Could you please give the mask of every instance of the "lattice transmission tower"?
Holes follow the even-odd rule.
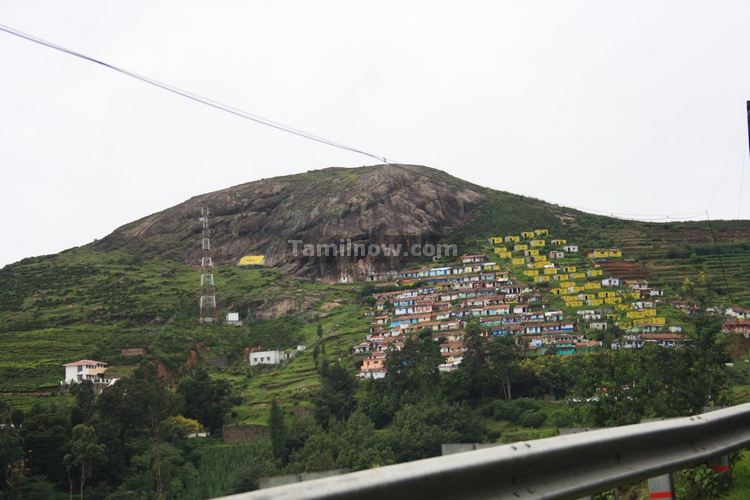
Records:
[[[199,322],[202,324],[214,324],[218,321],[217,312],[216,295],[213,270],[213,253],[211,248],[210,233],[210,225],[209,221],[210,211],[208,207],[201,207],[201,216],[199,220],[202,224],[202,234],[201,245],[202,249],[201,266],[200,291],[200,311]]]

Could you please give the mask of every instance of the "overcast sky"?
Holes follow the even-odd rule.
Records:
[[[437,1],[133,1],[65,1],[1,0],[1,23],[227,104],[387,157],[391,161],[429,165],[479,184],[580,208],[644,218],[693,216],[708,209],[712,218],[750,218],[750,178],[744,101],[750,98],[750,2],[744,1]],[[167,93],[101,67],[0,32],[0,199],[4,221],[0,266],[28,256],[52,253],[105,236],[118,226],[203,193],[257,179],[327,167],[373,164],[372,160],[278,132]]]

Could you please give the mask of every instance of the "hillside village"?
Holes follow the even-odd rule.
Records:
[[[405,289],[376,293],[370,330],[364,341],[354,347],[354,354],[363,357],[359,377],[380,379],[386,376],[385,362],[390,349],[401,349],[406,337],[429,328],[434,340],[439,342],[444,362],[440,366],[440,371],[453,371],[460,365],[465,348],[463,338],[467,322],[474,319],[489,336],[513,336],[518,344],[535,354],[552,353],[565,356],[593,350],[602,347],[602,332],[613,326],[625,334],[611,344],[611,348],[639,348],[649,342],[669,349],[677,347],[688,338],[683,326],[660,312],[671,305],[664,301],[662,289],[650,286],[645,279],[623,280],[606,271],[606,263],[623,258],[621,249],[593,248],[583,254],[578,245],[561,238],[549,238],[549,229],[537,229],[517,235],[489,237],[487,251],[495,260],[490,260],[485,254],[463,255],[457,265],[406,270],[397,273],[396,282]]]

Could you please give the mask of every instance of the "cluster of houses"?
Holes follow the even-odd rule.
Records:
[[[402,285],[408,285],[410,280],[421,283],[419,287],[373,294],[376,300],[372,313],[372,320],[369,333],[363,342],[354,347],[355,354],[364,356],[359,375],[366,378],[385,378],[387,354],[392,349],[400,349],[408,337],[426,329],[430,330],[434,341],[439,342],[443,363],[438,368],[442,371],[452,371],[460,365],[465,351],[464,340],[464,329],[468,320],[475,319],[489,336],[513,335],[521,343],[530,349],[553,349],[560,354],[573,354],[581,349],[588,350],[600,344],[581,337],[576,331],[576,322],[566,317],[562,311],[549,309],[540,292],[529,285],[514,283],[507,270],[501,270],[498,264],[487,261],[485,255],[463,255],[458,265],[427,270],[404,271],[400,273]]]
[[[606,275],[599,263],[608,259],[622,257],[622,250],[614,248],[593,249],[586,254],[586,260],[579,255],[579,246],[570,244],[566,239],[551,239],[548,243],[544,238],[550,234],[547,229],[536,229],[532,231],[524,231],[517,235],[490,237],[489,242],[495,247],[494,252],[522,274],[537,284],[548,287],[549,292],[562,300],[565,309],[595,308],[604,317],[623,330],[635,329],[634,334],[646,329],[647,333],[665,333],[666,319],[657,315],[655,298],[662,296],[663,290],[649,286],[648,282],[639,280],[622,280],[617,277]],[[606,323],[594,322],[591,329],[606,329]],[[546,247],[552,248],[549,252],[545,252]],[[509,242],[513,244],[512,248],[508,247]]]
[[[359,375],[368,378],[385,378],[388,352],[392,349],[400,349],[407,337],[429,328],[435,341],[439,342],[443,360],[440,371],[452,371],[460,365],[465,350],[463,339],[466,322],[472,318],[478,321],[483,331],[492,336],[513,336],[519,344],[529,349],[566,355],[589,351],[602,345],[595,339],[598,332],[616,326],[626,333],[611,348],[639,348],[651,344],[667,348],[677,347],[688,340],[682,326],[669,324],[657,311],[664,291],[643,280],[627,280],[608,275],[600,264],[608,259],[622,258],[622,250],[613,248],[593,249],[584,256],[579,253],[579,246],[560,238],[549,239],[549,229],[535,229],[512,235],[490,237],[489,242],[495,255],[506,263],[501,266],[482,255],[463,255],[457,265],[402,271],[392,274],[403,286],[419,280],[420,287],[375,294],[376,302],[372,312],[372,322],[366,340],[354,347],[354,353],[363,357]],[[747,327],[746,319],[737,319],[738,329]]]

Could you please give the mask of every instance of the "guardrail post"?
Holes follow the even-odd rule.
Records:
[[[649,496],[650,500],[665,499],[674,499],[675,495],[673,478],[671,472],[664,474],[648,479]],[[642,423],[665,420],[662,418],[650,418],[641,420]]]
[[[723,455],[718,457],[714,457],[708,464],[716,475],[716,479],[721,486],[728,488],[731,483],[732,476],[731,475],[732,467],[729,455]]]
[[[662,499],[674,499],[675,497],[673,480],[671,472],[652,478],[648,479],[649,497],[651,500]]]
[[[732,471],[732,467],[729,455],[723,455],[714,458],[709,462],[709,466],[717,475],[717,480],[721,483],[727,486],[731,478],[730,472]],[[708,413],[714,411],[719,410],[724,408],[724,406],[706,406],[704,409],[704,413]]]

